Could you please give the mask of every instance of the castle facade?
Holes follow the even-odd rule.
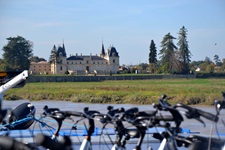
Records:
[[[58,46],[58,48],[54,45],[52,50],[51,51],[49,62],[40,62],[36,63],[32,62],[30,66],[30,71],[34,74],[65,74],[66,72],[72,74],[78,75],[91,74],[106,74],[117,73],[117,72],[119,68],[119,55],[115,47],[111,46],[105,51],[104,45],[102,43],[102,49],[101,47],[100,55],[91,55],[93,54],[87,55],[77,54],[68,56],[67,58],[66,50],[64,44],[62,45],[64,46]]]

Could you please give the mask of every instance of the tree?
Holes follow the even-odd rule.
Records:
[[[206,66],[206,72],[213,73],[214,71],[214,65],[215,64],[211,63],[210,64]]]
[[[50,63],[56,63],[57,57],[57,49],[55,45],[54,45],[51,52],[49,60]]]
[[[190,62],[191,54],[189,50],[187,38],[187,29],[183,26],[180,30],[178,34],[179,34],[177,46],[178,44],[179,48],[178,49],[180,57],[179,58],[180,62],[180,66],[179,66],[181,70],[181,73],[189,73],[190,71]]]
[[[33,53],[32,54],[33,48],[32,50],[33,45],[31,42],[20,36],[16,36],[18,37],[11,37],[7,38],[8,42],[8,44],[3,47],[3,51],[4,51],[3,55],[3,59],[6,65],[6,69],[9,70],[28,70],[30,65],[30,58],[32,57]]]
[[[157,60],[157,52],[155,44],[153,40],[151,40],[150,47],[149,57],[150,71],[151,73],[155,73]]]
[[[161,58],[160,63],[160,64],[163,69],[160,69],[165,73],[172,73],[176,72],[176,69],[174,64],[176,64],[176,57],[175,50],[178,48],[174,45],[173,40],[173,39],[177,39],[171,35],[169,34],[171,33],[169,33],[165,35],[161,43],[161,45],[162,49],[161,49],[159,54],[161,55],[160,58]]]
[[[212,64],[212,62],[209,57],[206,57],[203,63],[199,65],[199,66],[201,70],[202,71],[206,71],[210,72],[211,66],[210,64]],[[206,67],[209,66],[208,68]]]
[[[141,63],[137,66],[139,66],[143,69],[141,70],[145,70],[150,66],[146,63]]]
[[[49,63],[54,64],[54,68],[53,73],[56,74],[57,72],[57,65],[56,67],[57,59],[57,50],[55,45],[54,45],[50,55],[49,62]]]
[[[32,56],[30,59],[31,62],[35,62],[46,61],[44,58],[40,58],[37,56]]]
[[[222,64],[221,60],[220,60],[218,55],[214,55],[214,60],[216,65],[218,66],[222,66]]]
[[[225,59],[223,59],[222,62],[221,71],[225,71]]]
[[[4,60],[0,58],[0,71],[5,71],[6,70],[5,65],[5,64]]]
[[[204,61],[205,63],[209,65],[211,63],[212,63],[211,59],[208,57],[206,57]]]

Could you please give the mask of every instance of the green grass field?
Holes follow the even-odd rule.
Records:
[[[167,95],[171,98],[171,102],[174,103],[178,102],[191,105],[195,104],[208,105],[213,105],[214,99],[222,99],[221,94],[222,91],[225,91],[225,79],[160,79],[158,80],[132,80],[114,81],[92,82],[64,82],[32,83],[28,83],[22,88],[17,88],[11,89],[5,93],[4,99],[8,99],[12,100],[17,99],[42,100],[63,100],[76,102],[93,103],[114,103],[151,104],[157,101],[159,97],[163,94]]]

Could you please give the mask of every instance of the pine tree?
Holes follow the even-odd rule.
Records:
[[[50,63],[56,63],[56,58],[57,60],[56,56],[57,58],[57,49],[55,45],[54,45],[51,52],[49,60]]]
[[[161,58],[160,63],[160,67],[162,72],[167,73],[172,73],[176,72],[176,68],[177,64],[176,58],[177,54],[176,55],[175,50],[178,48],[174,45],[173,40],[173,39],[177,39],[171,35],[169,34],[171,33],[169,33],[165,35],[161,43],[161,45],[162,49],[161,49],[159,54],[161,55],[160,58]]]
[[[218,55],[214,55],[214,60],[216,65],[218,66],[222,66],[222,64],[221,60],[220,60]]]
[[[155,73],[157,60],[157,52],[155,44],[153,40],[152,39],[150,45],[149,60],[150,68],[149,69],[151,73]]]
[[[190,62],[191,54],[189,50],[187,38],[187,29],[183,26],[180,30],[178,34],[179,34],[178,41],[177,45],[178,45],[179,49],[178,47],[179,56],[180,55],[179,59],[180,63],[179,67],[181,71],[181,73],[189,73],[190,71]]]
[[[156,63],[157,61],[157,57],[156,59],[157,55],[157,52],[155,44],[153,40],[151,40],[150,47],[149,59],[149,63]]]

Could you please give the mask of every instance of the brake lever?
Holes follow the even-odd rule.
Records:
[[[200,116],[197,112],[196,114],[194,110],[192,111],[185,111],[185,116],[189,119],[195,119],[201,123],[202,123],[204,127],[206,126],[204,121],[201,119],[200,120]]]
[[[196,120],[203,124],[204,127],[206,127],[206,126],[205,122],[201,119],[199,118],[195,118]]]

